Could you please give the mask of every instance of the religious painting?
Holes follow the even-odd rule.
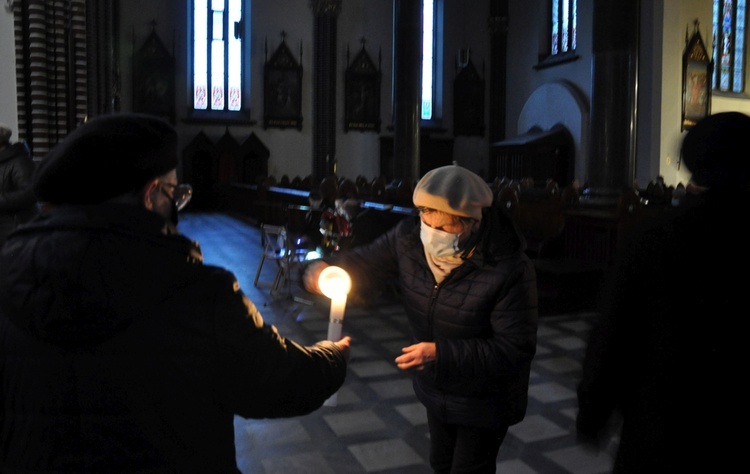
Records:
[[[696,20],[695,32],[687,42],[683,58],[683,86],[682,119],[681,130],[687,130],[693,127],[699,120],[708,115],[710,111],[712,63],[709,59],[708,54],[697,27]]]
[[[349,63],[349,52],[347,48],[347,59],[348,65],[345,76],[345,113],[344,128],[345,132],[352,130],[365,132],[369,131],[380,132],[380,92],[381,78],[380,63],[377,68],[366,50],[363,38],[361,50],[351,63]]]
[[[266,60],[264,75],[264,128],[291,128],[302,129],[301,103],[302,93],[302,66],[295,58],[282,38],[282,42],[270,58]],[[300,61],[302,52],[300,44]],[[281,33],[283,39],[285,34]]]
[[[484,117],[485,113],[484,101],[485,83],[478,73],[468,54],[463,61],[459,61],[459,71],[454,81],[454,135],[477,136],[483,136],[485,127]]]
[[[154,29],[142,45],[134,54],[133,95],[133,110],[139,112],[157,116],[169,122],[174,124],[175,108],[175,81],[174,60],[172,55],[164,45]]]

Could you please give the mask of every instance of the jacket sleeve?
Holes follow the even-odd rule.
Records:
[[[227,405],[234,413],[247,418],[267,418],[297,416],[307,414],[317,409],[342,386],[346,375],[347,363],[344,353],[329,341],[322,341],[310,346],[305,346],[282,336],[275,327],[265,323],[257,308],[244,294],[232,274],[227,274],[221,283],[215,306],[216,310],[215,319],[218,357],[217,361],[217,398]]]
[[[406,217],[393,227],[370,243],[328,257],[324,260],[331,265],[340,266],[350,274],[352,282],[351,294],[356,294],[365,297],[393,282],[398,277],[399,269],[398,241],[413,230],[414,220]]]

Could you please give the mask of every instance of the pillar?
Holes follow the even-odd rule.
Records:
[[[413,179],[415,183],[420,177],[420,137],[421,91],[422,27],[422,0],[394,0],[394,108],[394,157],[396,173],[400,169],[400,179]]]
[[[640,2],[636,0],[616,2],[605,0],[594,0],[593,37],[591,136],[591,151],[587,169],[589,189],[585,197],[603,204],[615,203],[624,189],[632,187],[635,178],[638,65],[639,11]]]
[[[337,19],[341,9],[342,0],[312,0],[310,4],[314,17],[313,97],[313,173],[313,182],[320,182],[326,177],[336,172],[336,79],[337,71],[336,67],[337,51]]]

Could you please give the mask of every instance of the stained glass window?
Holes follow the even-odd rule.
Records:
[[[243,25],[243,0],[192,0],[193,33],[192,37],[193,55],[193,109],[201,111],[242,111],[242,57]]]
[[[746,0],[713,0],[713,27],[712,31],[714,63],[715,67],[713,88],[722,91],[740,93],[744,91],[745,77],[744,65],[745,61],[746,29]]]
[[[576,47],[577,7],[577,0],[551,0],[551,55],[555,55],[575,51]]]
[[[421,120],[429,120],[433,118],[434,85],[435,81],[434,75],[435,67],[435,0],[423,0],[423,22],[422,37],[423,41],[422,56],[422,75],[421,98]]]

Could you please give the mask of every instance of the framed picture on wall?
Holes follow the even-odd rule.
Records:
[[[270,59],[266,60],[264,75],[264,128],[291,128],[302,129],[301,103],[302,89],[302,66],[294,57],[283,39],[281,43]],[[300,60],[301,58],[301,44],[300,46]],[[284,39],[285,34],[281,33]]]
[[[174,124],[175,108],[175,70],[173,56],[164,45],[154,30],[153,30],[139,49],[135,51],[133,59],[133,111],[151,114],[162,118]]]
[[[454,81],[454,135],[477,136],[483,136],[485,127],[484,117],[485,113],[484,102],[485,81],[478,73],[469,56],[464,63],[460,66],[459,71]]]
[[[347,59],[348,65],[345,75],[345,115],[344,128],[345,132],[352,130],[365,132],[369,131],[380,132],[380,96],[381,74],[379,63],[377,68],[365,48],[365,42],[363,38],[361,50],[351,63],[349,63],[349,52],[347,48]]]
[[[686,130],[691,128],[701,119],[710,113],[711,95],[711,81],[713,66],[699,32],[696,19],[695,30],[692,36],[687,42],[685,51],[683,55],[683,73],[682,82],[683,92],[681,130]]]

